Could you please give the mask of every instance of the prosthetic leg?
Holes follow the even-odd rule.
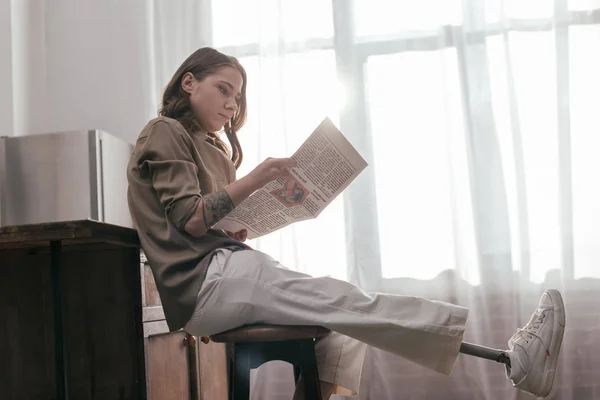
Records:
[[[502,350],[494,349],[486,347],[465,342],[462,342],[459,352],[465,354],[494,361],[508,365],[510,368],[510,359],[506,352]]]

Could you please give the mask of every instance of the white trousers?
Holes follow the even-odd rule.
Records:
[[[314,277],[287,269],[265,253],[255,250],[231,251],[223,249],[218,251],[211,263],[204,283],[198,295],[194,314],[185,327],[186,332],[198,336],[208,336],[246,324],[259,323],[287,325],[320,325],[332,330],[332,334],[317,342],[316,347],[320,379],[341,386],[337,392],[341,394],[358,393],[363,361],[367,344],[397,355],[438,372],[450,374],[459,352],[468,313],[466,308],[446,303],[413,297],[379,293],[368,294],[350,283],[327,277]]]

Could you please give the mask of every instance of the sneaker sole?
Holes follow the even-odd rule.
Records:
[[[551,340],[549,348],[550,356],[546,361],[544,371],[545,369],[544,377],[539,394],[539,396],[546,397],[552,390],[558,360],[564,333],[566,318],[566,314],[562,297],[559,291],[554,289],[550,289],[546,291],[552,300],[554,313],[554,334]]]

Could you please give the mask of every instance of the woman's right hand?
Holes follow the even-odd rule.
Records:
[[[296,161],[290,158],[268,158],[260,164],[247,175],[238,180],[233,182],[222,190],[204,196],[195,211],[186,224],[185,229],[192,236],[199,237],[207,232],[209,228],[225,216],[235,207],[257,190],[266,184],[283,176],[289,175],[289,169],[297,165]]]
[[[268,158],[260,164],[247,175],[250,177],[256,182],[256,189],[260,188],[266,184],[283,176],[289,175],[289,169],[296,167],[297,163],[293,158]]]

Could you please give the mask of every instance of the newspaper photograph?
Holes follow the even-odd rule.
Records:
[[[290,175],[268,183],[241,203],[229,214],[212,228],[236,232],[245,228],[248,233],[247,239],[258,238],[295,222],[316,218],[368,165],[365,161],[329,118],[325,118],[295,153],[290,157],[297,161],[297,166],[290,170]]]

